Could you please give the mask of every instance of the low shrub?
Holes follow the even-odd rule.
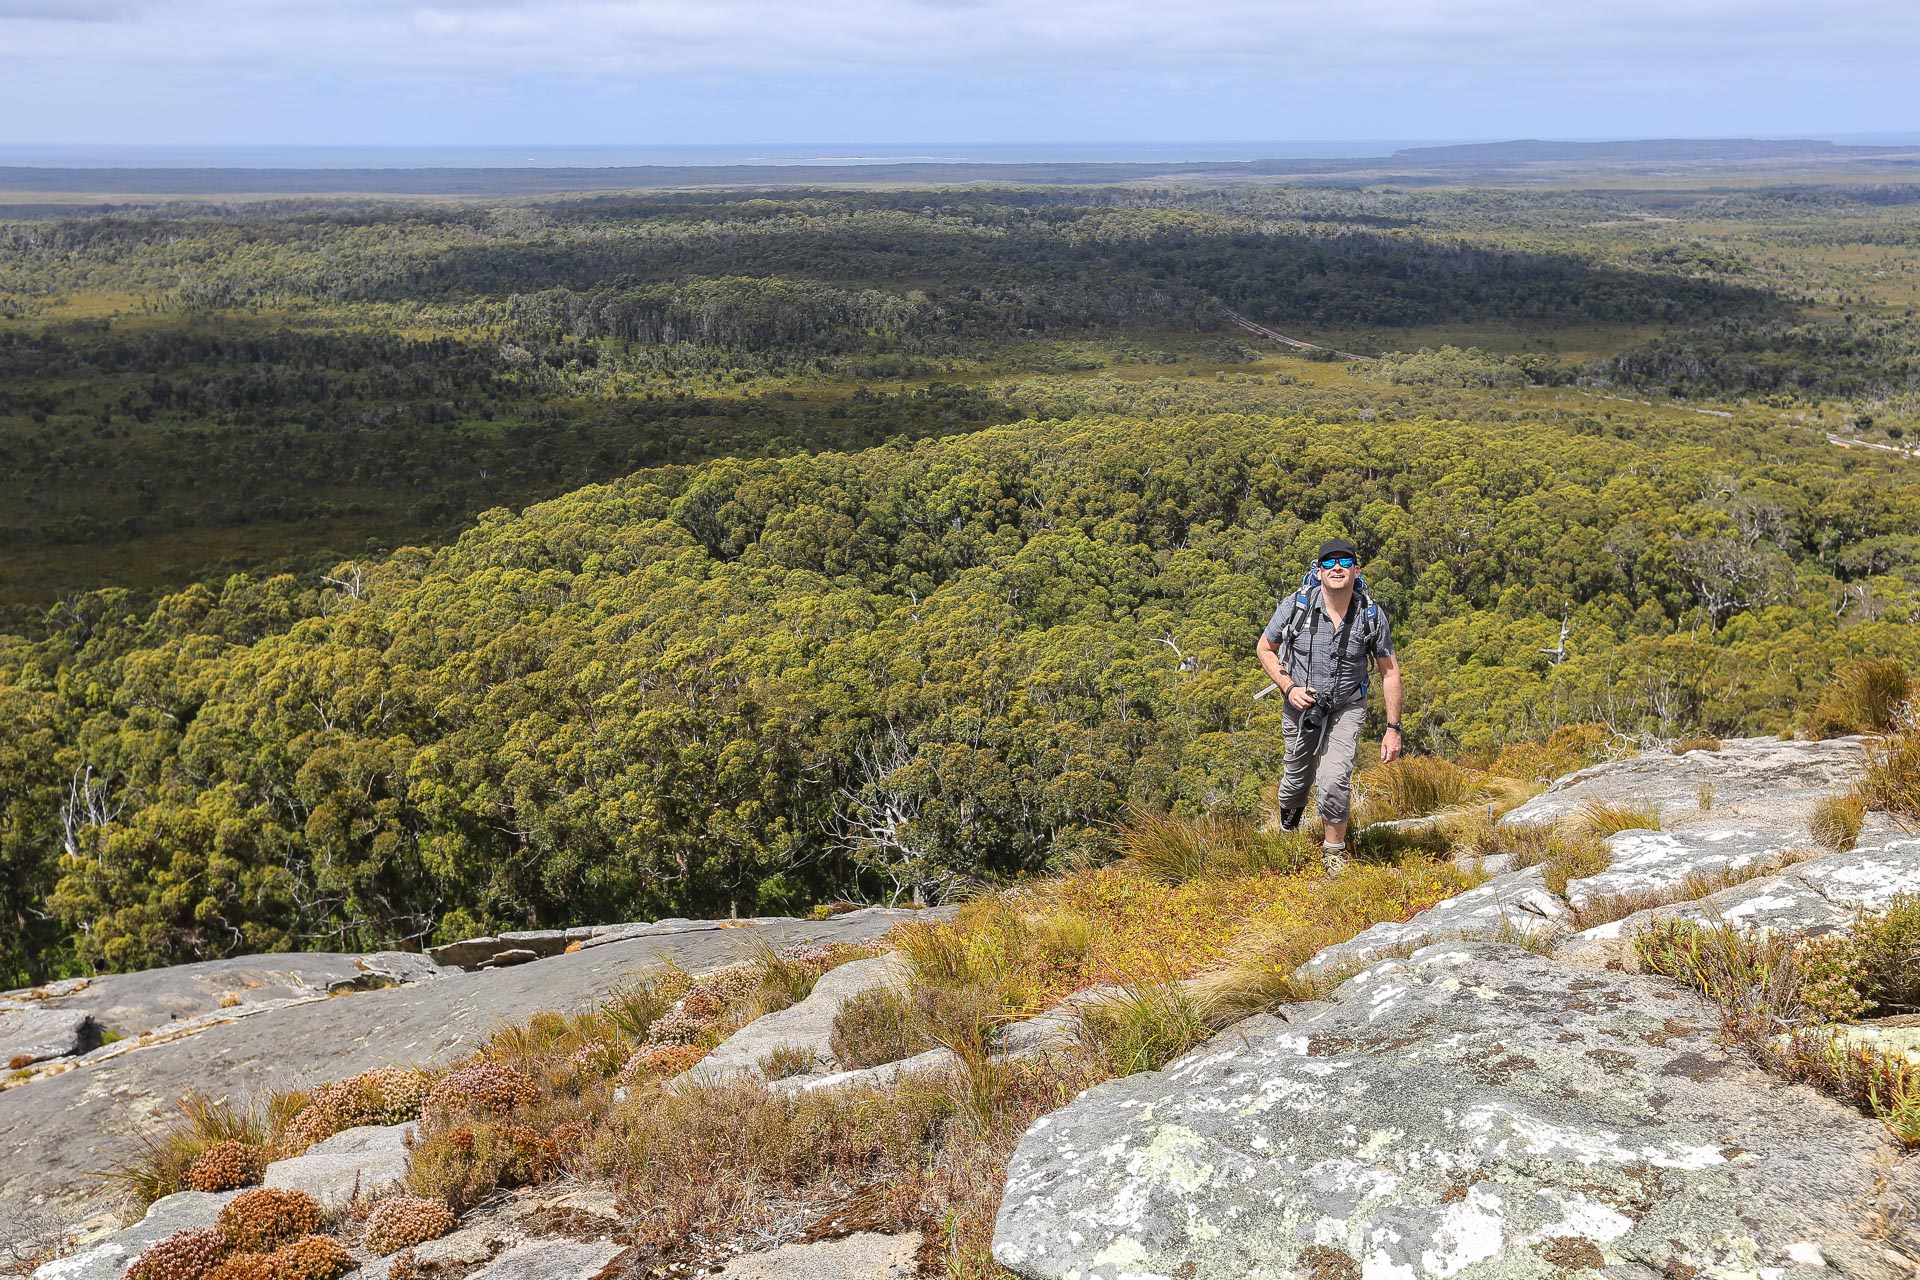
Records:
[[[1909,892],[1896,895],[1884,910],[1858,915],[1850,937],[1857,951],[1863,993],[1880,1012],[1920,1012],[1920,893]]]
[[[1920,1147],[1920,1067],[1901,1054],[1884,1052],[1864,1045],[1846,1043],[1827,1029],[1801,1028],[1792,1034],[1774,1056],[1789,1078],[1812,1083],[1851,1102],[1881,1120],[1892,1136],[1909,1148]]]
[[[1670,749],[1672,754],[1679,756],[1696,750],[1712,752],[1717,752],[1723,749],[1723,744],[1720,738],[1708,736],[1681,738],[1673,743]]]
[[[848,1069],[868,1068],[903,1059],[925,1050],[931,1045],[916,1015],[915,1003],[909,992],[891,984],[859,993],[849,998],[835,1016],[830,1037],[830,1049],[836,1062]]]
[[[620,1071],[619,1078],[623,1083],[631,1084],[648,1079],[663,1079],[676,1076],[697,1064],[708,1052],[703,1047],[692,1045],[663,1045],[649,1044],[637,1049],[629,1058]]]
[[[294,1240],[275,1250],[269,1260],[274,1280],[333,1280],[355,1269],[356,1263],[353,1255],[343,1243],[329,1236],[310,1234]]]
[[[1816,704],[1805,716],[1804,727],[1812,736],[1823,739],[1854,734],[1888,733],[1896,728],[1904,709],[1914,696],[1913,680],[1903,664],[1895,659],[1863,658],[1847,662],[1837,669]]]
[[[268,1162],[265,1151],[255,1145],[229,1140],[212,1145],[194,1159],[185,1172],[184,1181],[189,1189],[202,1192],[222,1192],[251,1186],[261,1182]]]
[[[205,1280],[278,1280],[271,1255],[252,1252],[231,1253],[213,1270],[206,1275]]]
[[[284,1154],[297,1154],[312,1144],[352,1127],[401,1124],[419,1118],[434,1080],[430,1072],[398,1068],[378,1068],[311,1090],[305,1105],[284,1125],[278,1146]]]
[[[194,1229],[176,1233],[158,1241],[127,1269],[125,1280],[203,1280],[218,1266],[228,1250],[228,1244],[221,1232],[211,1229]]]
[[[1852,849],[1857,842],[1864,821],[1865,803],[1860,793],[1851,793],[1825,797],[1815,803],[1809,815],[1809,830],[1814,841],[1827,850],[1837,852]]]
[[[438,1119],[469,1114],[500,1116],[538,1101],[541,1094],[533,1079],[521,1070],[492,1062],[481,1062],[449,1073],[433,1086],[426,1099],[425,1114]]]
[[[286,1241],[316,1232],[321,1224],[321,1211],[311,1195],[303,1191],[275,1188],[254,1188],[240,1193],[222,1208],[215,1225],[230,1248],[236,1251],[267,1252]]]
[[[455,1213],[464,1213],[497,1189],[531,1185],[547,1180],[557,1172],[559,1155],[556,1143],[529,1125],[506,1120],[473,1122],[429,1133],[415,1145],[405,1184],[414,1195],[446,1203]]]
[[[1805,1020],[1807,1013],[1802,994],[1802,971],[1793,959],[1797,940],[1778,934],[1747,931],[1684,919],[1657,920],[1632,938],[1632,949],[1646,970],[1690,984],[1721,1006],[1726,1032],[1754,1047],[1768,1038]]]
[[[363,1238],[368,1250],[380,1255],[391,1254],[444,1236],[454,1229],[456,1217],[443,1201],[416,1196],[396,1195],[385,1198],[374,1206],[366,1221]]]

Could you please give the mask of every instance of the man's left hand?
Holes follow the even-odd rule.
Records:
[[[1400,731],[1393,729],[1387,729],[1382,739],[1380,755],[1382,763],[1389,763],[1401,756],[1403,752],[1403,738]]]

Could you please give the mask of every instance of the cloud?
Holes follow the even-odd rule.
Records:
[[[1430,132],[1428,103],[1476,92],[1490,103],[1481,137],[1519,130],[1536,101],[1587,96],[1595,135],[1617,132],[1606,122],[1655,93],[1705,101],[1718,91],[1776,112],[1787,102],[1845,101],[1865,84],[1902,76],[1920,59],[1920,29],[1910,0],[1846,0],[1820,8],[1795,0],[1405,0],[823,0],[166,0],[0,0],[0,71],[25,89],[101,100],[163,99],[205,79],[236,103],[252,85],[260,95],[359,91],[395,103],[424,91],[522,101],[534,115],[589,88],[650,98],[663,116],[718,86],[768,107],[812,93],[883,102],[888,94],[950,93],[988,120],[1008,94],[1035,101],[1095,95],[1125,114],[1155,94],[1219,95],[1240,105],[1318,95],[1353,102],[1378,97],[1406,120],[1393,134]],[[1285,118],[1262,125],[1234,118],[1234,136],[1303,136]],[[820,136],[795,117],[777,117],[763,136]],[[1906,120],[1860,118],[1859,131],[1900,127]],[[1036,121],[1027,136],[1060,136]]]
[[[134,12],[134,5],[124,0],[0,0],[0,23],[10,20],[62,22],[107,22],[127,17]]]

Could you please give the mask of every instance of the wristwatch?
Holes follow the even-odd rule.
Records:
[[[1403,728],[1401,723],[1397,721],[1388,721],[1385,727],[1390,730],[1398,732],[1403,732]]]

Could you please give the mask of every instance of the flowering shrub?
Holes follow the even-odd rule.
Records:
[[[239,1194],[221,1210],[217,1223],[218,1232],[232,1249],[239,1251],[268,1251],[285,1241],[317,1232],[321,1222],[320,1209],[312,1197],[304,1191],[269,1188],[256,1188]]]
[[[126,1280],[203,1280],[217,1267],[226,1251],[227,1245],[221,1231],[206,1229],[195,1229],[176,1233],[161,1240],[145,1253],[126,1273]]]
[[[503,1115],[520,1106],[529,1105],[538,1100],[539,1090],[532,1078],[520,1070],[495,1063],[484,1062],[450,1073],[431,1089],[426,1100],[426,1112],[444,1115],[467,1113],[484,1113]]]
[[[223,1141],[202,1152],[189,1166],[184,1177],[188,1189],[204,1192],[222,1192],[254,1185],[260,1182],[264,1174],[267,1161],[265,1152],[252,1145],[236,1141]]]
[[[400,1194],[385,1200],[375,1206],[367,1221],[364,1240],[368,1249],[383,1256],[446,1235],[455,1225],[455,1216],[442,1201]]]

